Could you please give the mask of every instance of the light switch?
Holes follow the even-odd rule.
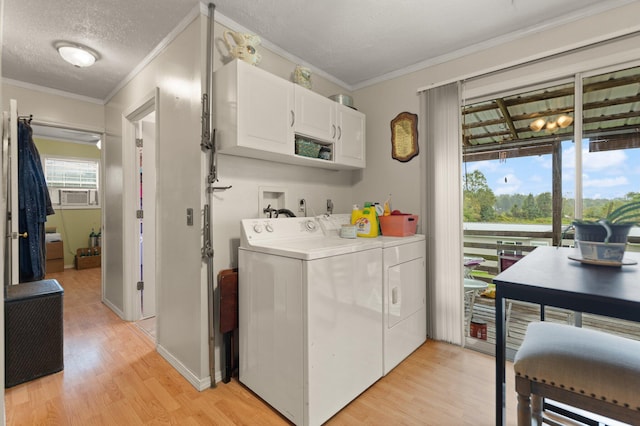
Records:
[[[186,213],[187,211],[187,226],[193,226],[193,208],[187,208]]]

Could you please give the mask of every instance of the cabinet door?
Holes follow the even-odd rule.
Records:
[[[292,83],[243,62],[238,61],[238,92],[238,145],[250,148],[276,153],[293,155],[294,151],[293,124],[293,110],[294,100]]]
[[[295,85],[295,123],[294,125],[295,133],[313,138],[322,141],[333,142],[337,134],[337,128],[335,115],[336,102],[318,94],[308,89]]]
[[[366,160],[365,155],[365,115],[353,109],[337,104],[338,123],[336,147],[336,157],[335,161],[340,164],[359,167],[365,167]]]

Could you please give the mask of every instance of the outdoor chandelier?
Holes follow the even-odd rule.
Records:
[[[58,52],[63,59],[78,68],[88,67],[94,64],[99,57],[99,54],[90,48],[75,43],[65,42],[60,42],[55,45]]]
[[[540,131],[544,128],[547,132],[551,133],[555,131],[559,128],[565,128],[571,125],[573,121],[573,118],[567,115],[560,115],[556,120],[552,121],[547,121],[543,118],[536,119],[535,121],[531,122],[529,126],[532,131],[536,132]]]

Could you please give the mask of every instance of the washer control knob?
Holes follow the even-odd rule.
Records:
[[[308,231],[312,232],[316,230],[316,225],[315,221],[311,220],[307,220],[309,221],[306,221],[305,226],[307,230]]]
[[[253,229],[255,233],[261,233],[263,229],[261,224],[254,224]]]
[[[274,230],[271,224],[267,223],[265,226],[265,230],[268,232],[273,232]]]

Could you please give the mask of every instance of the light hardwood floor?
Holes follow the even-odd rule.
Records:
[[[16,386],[5,391],[7,425],[140,425],[144,424],[207,425],[288,425],[288,421],[262,401],[235,379],[228,384],[219,383],[216,388],[198,392],[156,352],[150,339],[132,323],[122,321],[100,301],[100,269],[70,270],[46,276],[58,280],[64,289],[64,371]],[[494,421],[494,358],[446,343],[428,341],[401,364],[328,421],[327,425],[492,425]],[[515,398],[512,365],[507,365],[508,424],[515,425]]]

